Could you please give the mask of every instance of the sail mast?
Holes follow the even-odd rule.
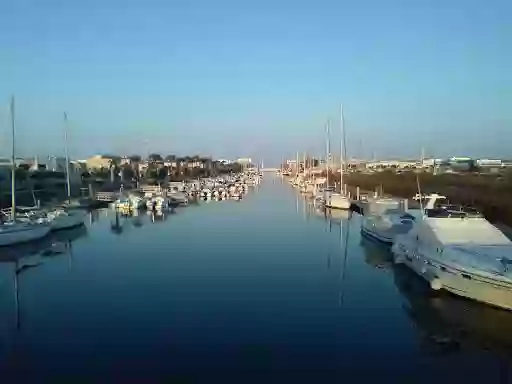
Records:
[[[326,176],[326,187],[330,186],[329,185],[329,169],[330,149],[330,124],[329,119],[326,124],[326,156],[325,160]]]
[[[11,220],[15,222],[16,203],[16,199],[15,194],[16,190],[15,177],[16,172],[15,153],[15,100],[14,95],[11,98],[10,108],[11,116],[12,140],[12,155],[11,186]]]
[[[69,203],[71,198],[70,179],[69,164],[68,143],[68,129],[67,114],[68,113],[64,112],[64,128],[65,150],[66,172],[67,191],[68,201]]]
[[[345,137],[344,120],[343,108],[343,104],[341,102],[340,107],[340,136],[341,134],[340,143],[340,191],[343,195],[343,179],[344,161],[344,157],[346,149]]]

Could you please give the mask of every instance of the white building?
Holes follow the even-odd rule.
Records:
[[[502,160],[494,159],[477,159],[476,162],[477,166],[482,167],[503,167],[504,165]]]

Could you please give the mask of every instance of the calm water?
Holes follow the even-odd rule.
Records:
[[[0,250],[4,262],[0,263],[0,329],[2,382],[39,378],[137,379],[144,382],[170,377],[180,382],[211,382],[221,378],[240,382],[330,382],[378,379],[387,382],[483,382],[510,382],[509,360],[512,349],[512,314],[442,294],[433,296],[409,271],[392,267],[387,251],[359,237],[360,217],[339,214],[327,218],[310,207],[289,185],[269,176],[241,202],[229,201],[192,204],[153,222],[145,213],[138,217],[118,220],[120,229],[112,228],[116,217],[109,211],[94,212],[86,229],[59,234],[60,238],[48,240],[59,253],[30,254],[34,247],[25,247],[25,257],[19,259],[16,266],[33,265],[18,274],[16,290],[14,285],[15,251]]]

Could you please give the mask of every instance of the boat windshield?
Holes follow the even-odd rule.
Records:
[[[436,205],[435,209],[427,209],[425,210],[428,217],[436,217],[443,218],[441,217],[454,218],[479,217],[483,217],[482,214],[475,209],[470,207],[466,207],[454,205]]]

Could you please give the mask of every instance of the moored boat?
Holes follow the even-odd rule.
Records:
[[[512,306],[512,242],[498,229],[491,224],[479,213],[443,203],[439,205],[438,201],[446,199],[442,196],[431,195],[425,210],[416,217],[413,227],[407,234],[397,236],[392,247],[395,262],[404,264],[429,283],[431,288],[435,290],[443,289],[460,296],[511,310]]]

